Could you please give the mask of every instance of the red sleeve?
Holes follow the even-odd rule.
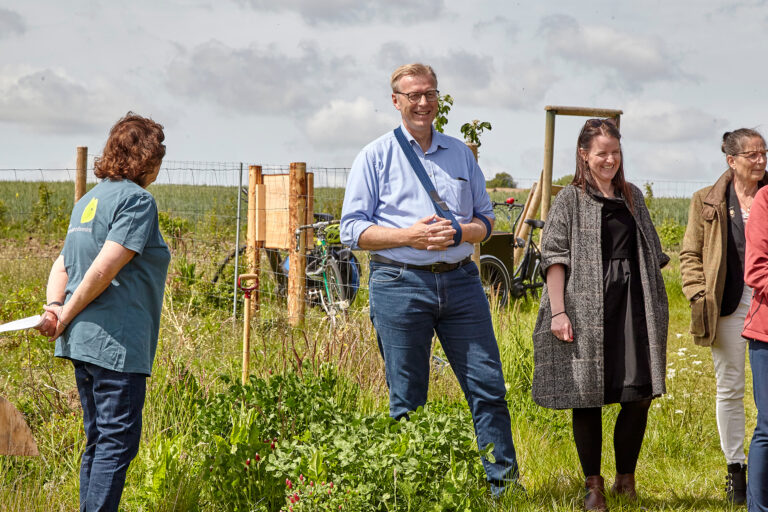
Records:
[[[763,187],[758,192],[754,200],[745,229],[746,242],[745,261],[745,283],[752,288],[756,293],[764,296],[768,295],[768,187]]]

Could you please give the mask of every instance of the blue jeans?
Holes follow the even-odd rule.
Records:
[[[474,263],[443,273],[407,269],[373,262],[370,268],[370,315],[376,331],[380,350],[384,359],[390,403],[390,415],[397,420],[426,403],[428,386],[432,337],[436,333],[469,405],[474,423],[478,445],[481,449],[494,442],[494,463],[482,459],[488,480],[495,494],[501,492],[506,482],[517,481],[518,469],[511,431],[510,415],[505,398],[506,391],[498,346],[494,334],[488,302],[482,288],[477,267]]]
[[[128,467],[138,451],[142,425],[142,416],[146,387],[146,374],[124,373],[106,369],[93,364],[73,360],[76,381],[83,409],[83,417],[86,436],[86,447],[82,457],[80,473],[80,512],[117,511],[124,485]]]
[[[750,444],[747,475],[748,479],[747,492],[748,508],[749,512],[768,512],[768,356],[768,343],[756,340],[749,340],[749,356],[753,379],[753,389],[754,399],[758,410],[756,427]]]

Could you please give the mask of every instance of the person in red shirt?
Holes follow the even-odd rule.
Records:
[[[753,381],[753,393],[758,412],[756,426],[749,449],[747,494],[748,512],[768,512],[768,432],[768,187],[763,187],[757,193],[750,209],[750,217],[745,229],[746,246],[745,255],[745,283],[753,289],[752,299],[742,335],[749,340],[749,355]],[[766,147],[762,147],[741,156],[757,161],[766,162]]]

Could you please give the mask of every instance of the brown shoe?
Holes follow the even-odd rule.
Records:
[[[616,473],[615,481],[612,487],[612,492],[615,494],[623,494],[629,499],[634,501],[637,497],[635,486],[635,478],[633,473],[623,474]]]
[[[604,480],[602,476],[594,475],[586,478],[585,485],[587,492],[584,503],[584,509],[590,511],[607,511],[605,497]]]

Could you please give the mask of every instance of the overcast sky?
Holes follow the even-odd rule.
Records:
[[[167,159],[285,164],[303,160],[313,166],[348,167],[361,147],[400,122],[390,99],[389,76],[396,66],[417,60],[433,65],[438,75],[440,93],[450,93],[456,101],[445,132],[460,137],[460,125],[475,118],[492,123],[493,129],[481,137],[480,162],[487,177],[504,170],[519,179],[536,178],[542,167],[545,105],[575,105],[623,109],[625,168],[630,180],[713,180],[727,167],[719,148],[723,131],[745,126],[764,130],[768,117],[768,68],[765,63],[768,35],[768,1],[596,1],[336,0],[100,1],[94,0],[0,1],[0,168],[72,168],[77,145],[88,145],[92,154],[101,151],[109,127],[129,109],[152,117],[166,127]],[[557,118],[555,176],[572,172],[576,138],[583,118]]]

